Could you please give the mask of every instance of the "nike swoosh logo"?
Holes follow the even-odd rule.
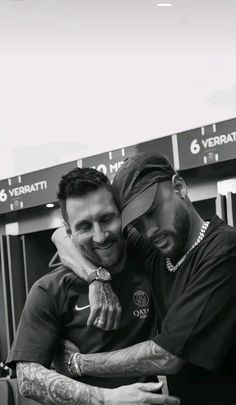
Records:
[[[85,309],[90,307],[90,305],[85,305],[87,306],[79,307],[77,304],[75,307],[76,312],[77,311],[81,311]]]

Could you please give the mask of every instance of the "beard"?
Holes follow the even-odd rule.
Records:
[[[170,259],[174,262],[176,262],[185,254],[187,250],[186,248],[188,244],[188,240],[190,225],[190,220],[189,215],[187,211],[183,206],[176,211],[174,219],[174,231],[169,233],[173,234],[172,235],[173,243],[173,247],[170,252],[169,255]]]
[[[185,253],[187,249],[188,244],[188,240],[190,225],[190,220],[188,212],[186,208],[182,206],[178,206],[174,214],[174,217],[172,221],[172,225],[170,229],[166,229],[158,233],[158,235],[154,235],[151,241],[154,245],[165,257],[169,257],[173,263],[178,261]],[[163,238],[166,242],[161,246],[159,241],[155,242],[156,236],[159,240]]]
[[[80,246],[80,250],[85,258],[96,266],[100,266],[109,269],[116,266],[121,262],[125,252],[125,241],[114,238],[105,242],[104,246],[109,245],[111,242],[111,247],[107,249],[103,249],[103,245],[97,244],[91,244],[87,246]]]

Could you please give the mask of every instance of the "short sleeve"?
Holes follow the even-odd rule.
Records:
[[[155,337],[154,341],[166,350],[186,361],[207,369],[211,371],[218,371],[221,367],[235,339],[236,333],[236,262],[235,258],[216,257],[210,259],[204,263],[192,277],[186,289],[171,307],[164,318],[162,324],[161,333]]]
[[[60,324],[59,317],[52,301],[48,293],[44,287],[36,283],[32,288],[28,296],[11,350],[7,360],[7,364],[14,369],[17,361],[38,362],[46,367],[50,367],[52,360],[56,342],[57,342],[60,331]]]

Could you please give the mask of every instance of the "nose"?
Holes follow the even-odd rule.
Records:
[[[104,230],[101,226],[97,225],[94,225],[93,240],[95,243],[102,244],[105,242],[108,236],[108,232]]]
[[[150,239],[157,233],[159,229],[156,224],[154,224],[146,223],[145,226],[145,231],[146,237]]]

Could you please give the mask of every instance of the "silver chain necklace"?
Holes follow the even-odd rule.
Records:
[[[166,266],[167,270],[171,272],[175,272],[180,266],[186,258],[191,251],[202,241],[205,235],[205,233],[208,227],[210,222],[208,221],[206,222],[204,222],[203,226],[202,226],[197,238],[193,245],[191,247],[182,257],[176,264],[175,267],[172,263],[170,259],[170,258],[167,257],[166,260]]]

